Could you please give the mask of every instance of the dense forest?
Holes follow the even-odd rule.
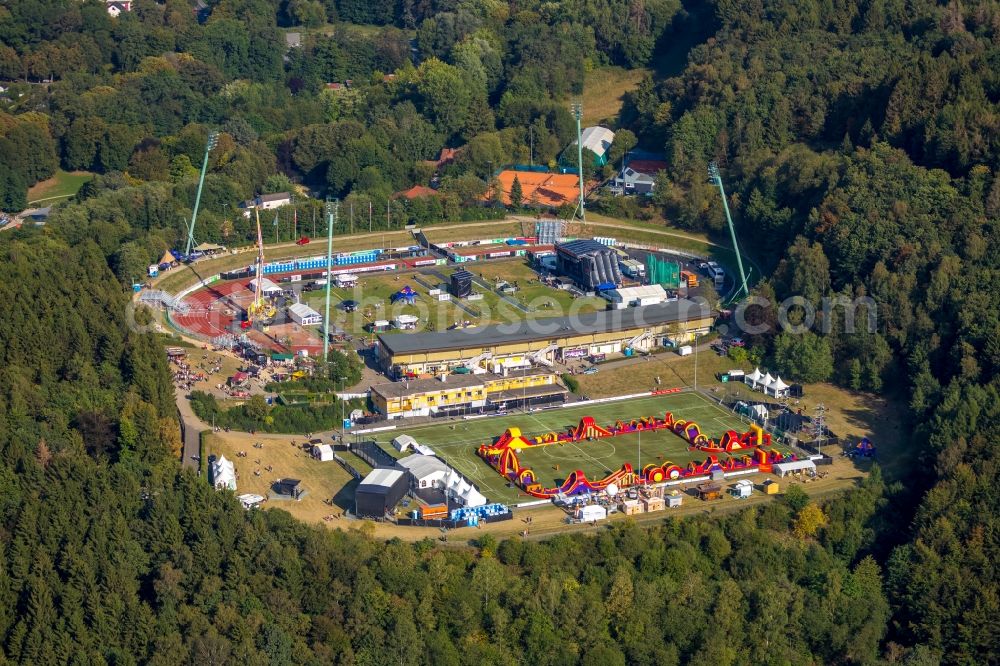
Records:
[[[0,644],[5,660],[23,663],[583,664],[996,663],[1000,429],[1000,348],[995,281],[1000,273],[1000,9],[990,2],[678,2],[668,0],[546,2],[297,0],[135,1],[133,11],[113,20],[97,0],[0,0],[0,75],[6,88],[0,116],[0,209],[22,209],[27,188],[62,167],[99,174],[44,227],[0,232]],[[182,233],[209,127],[221,129],[203,196],[205,240],[244,238],[250,229],[231,209],[242,198],[295,185],[340,196],[360,209],[429,177],[441,147],[466,147],[442,173],[442,197],[413,211],[397,201],[399,217],[460,218],[487,189],[490,168],[516,160],[555,161],[574,133],[567,101],[580,93],[585,69],[610,64],[649,68],[649,77],[627,96],[619,121],[646,149],[664,152],[670,164],[650,205],[680,227],[713,232],[724,223],[717,194],[705,177],[709,160],[721,164],[741,235],[766,272],[756,291],[769,299],[871,296],[878,305],[877,330],[846,335],[837,309],[810,335],[752,335],[748,352],[846,386],[898,395],[911,425],[906,478],[883,478],[877,467],[862,487],[818,505],[798,493],[741,514],[673,520],[650,530],[627,525],[541,542],[481,538],[474,549],[375,541],[366,534],[305,527],[277,509],[250,513],[177,465],[179,437],[166,361],[156,339],[133,328],[126,285]],[[774,309],[756,308],[757,321],[774,321]],[[302,46],[286,48],[287,32],[300,33]]]

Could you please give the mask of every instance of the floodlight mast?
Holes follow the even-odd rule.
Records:
[[[733,221],[731,215],[721,175],[717,163],[713,161],[709,164],[708,169],[710,181],[719,188],[723,206],[729,229],[734,252],[736,256],[737,263],[740,274],[741,281],[737,295],[738,298],[740,290],[744,296],[749,296],[747,281],[747,275],[744,268],[740,251],[738,245]]]
[[[335,199],[328,198],[326,202],[326,209],[328,225],[328,240],[326,262],[325,308],[324,323],[323,363],[328,362],[328,356],[330,336],[330,309],[332,272],[332,242],[334,225],[337,218],[339,202]]]
[[[579,208],[581,220],[585,222],[585,199],[584,182],[582,160],[582,132],[581,128],[582,114],[582,105],[579,103],[574,103],[572,107],[576,121],[577,129],[578,165],[579,179]]]
[[[195,226],[208,165],[209,156],[211,151],[215,148],[218,142],[218,132],[211,130],[208,135],[198,186],[196,193],[196,197],[188,230],[188,235],[185,252],[185,257],[187,260],[190,256],[194,239],[194,234]]]

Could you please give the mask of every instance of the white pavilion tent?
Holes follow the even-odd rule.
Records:
[[[233,463],[221,455],[213,461],[210,468],[213,486],[217,489],[229,489],[235,491],[237,487],[236,482],[235,469]]]

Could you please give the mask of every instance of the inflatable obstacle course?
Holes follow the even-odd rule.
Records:
[[[730,430],[717,442],[704,434],[696,422],[676,419],[668,411],[663,418],[645,417],[626,422],[621,420],[608,427],[599,426],[592,417],[584,416],[576,426],[570,427],[563,433],[551,432],[532,437],[525,436],[519,428],[510,427],[491,444],[482,444],[477,451],[478,455],[501,475],[532,496],[545,499],[559,496],[601,491],[613,484],[620,488],[707,475],[716,470],[731,471],[753,468],[768,472],[774,463],[795,458],[770,448],[771,436],[754,424],[745,434]],[[640,432],[669,430],[688,442],[688,450],[700,450],[708,454],[705,459],[679,465],[667,460],[646,464],[638,471],[628,462],[600,479],[589,479],[581,469],[570,471],[558,485],[546,487],[534,469],[523,464],[518,453],[552,445],[587,442]]]

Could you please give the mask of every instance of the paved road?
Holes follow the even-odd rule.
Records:
[[[183,443],[182,450],[182,467],[196,470],[200,469],[200,464],[196,457],[200,455],[200,437],[202,432],[208,428],[194,413],[184,391],[175,387],[175,398],[181,426]]]

